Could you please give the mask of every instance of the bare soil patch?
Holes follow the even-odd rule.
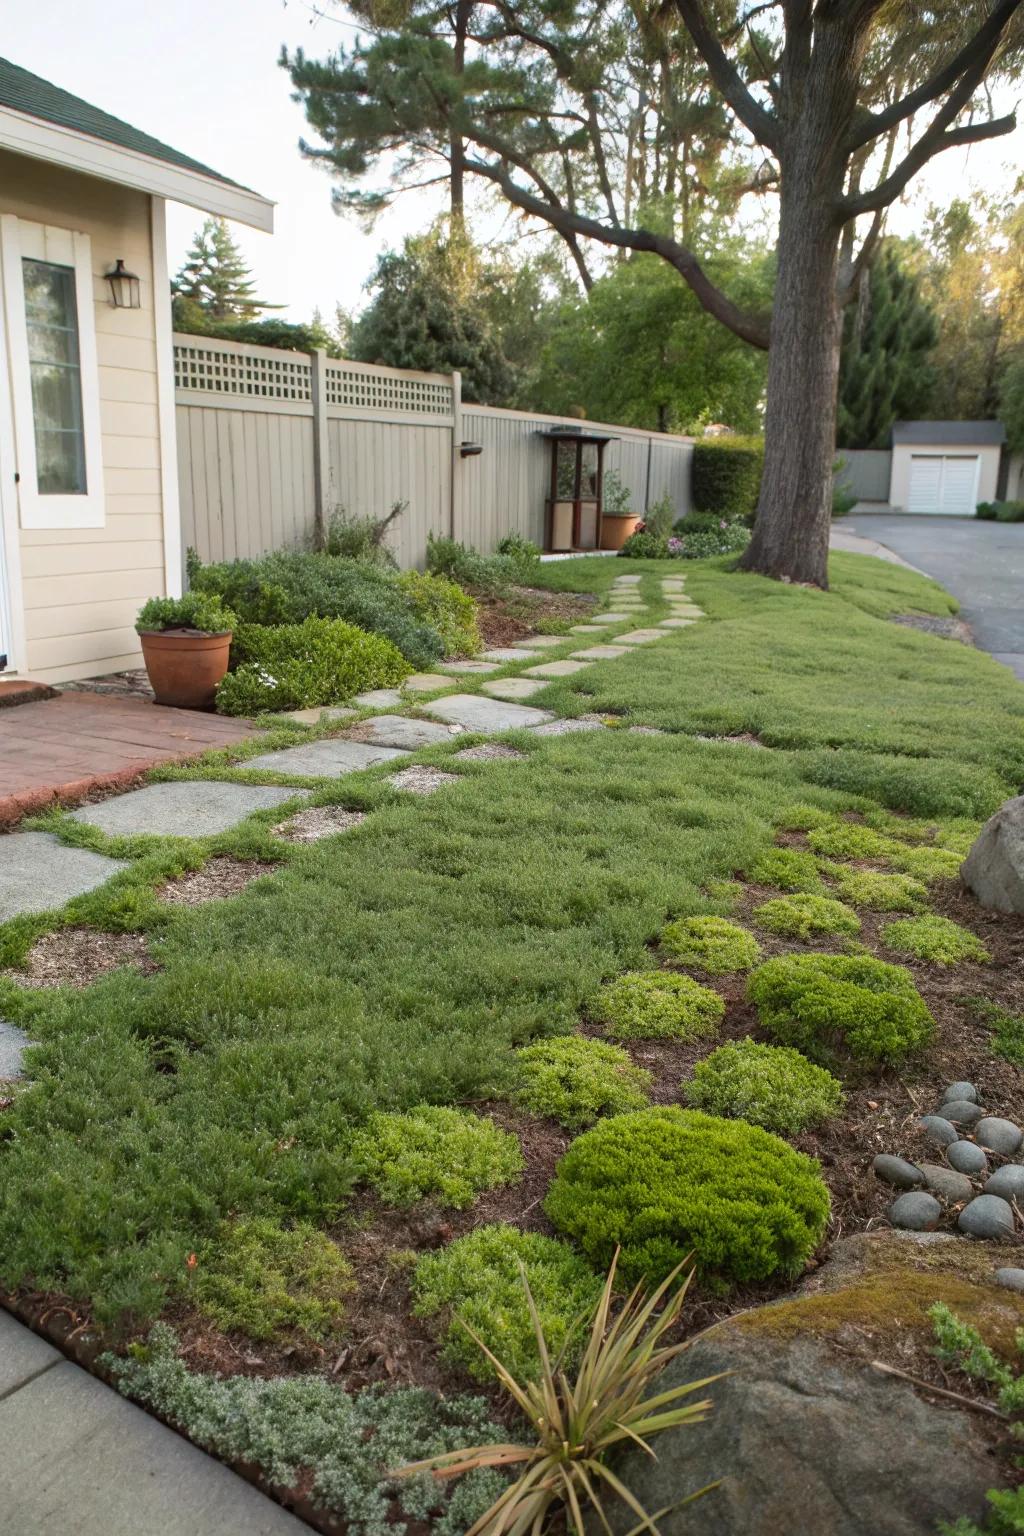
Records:
[[[190,906],[197,906],[211,900],[222,899],[236,894],[257,878],[280,870],[281,865],[255,860],[239,860],[224,856],[212,859],[200,869],[188,872],[165,884],[159,893],[160,900]]]
[[[149,975],[160,969],[149,952],[145,935],[133,933],[109,933],[85,927],[69,927],[55,930],[39,938],[27,955],[24,968],[3,973],[24,985],[36,987],[87,986],[116,969],[129,967]]]
[[[596,596],[588,594],[558,593],[529,588],[515,588],[499,596],[476,596],[479,607],[479,628],[488,648],[510,645],[536,631],[543,622],[557,621],[571,624],[583,621],[597,604]]]

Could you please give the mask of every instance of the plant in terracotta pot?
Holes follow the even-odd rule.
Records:
[[[602,529],[600,547],[605,550],[618,550],[635,531],[641,519],[632,509],[632,496],[615,470],[609,470],[603,475],[602,498]]]
[[[216,687],[228,670],[230,646],[237,616],[214,596],[201,592],[190,592],[179,598],[159,597],[150,599],[139,612],[135,627],[140,636],[145,664],[157,704],[208,710],[214,707]]]

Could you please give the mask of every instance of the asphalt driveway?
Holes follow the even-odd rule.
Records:
[[[1010,668],[1024,682],[1024,524],[1002,524],[965,518],[858,512],[840,521],[838,529],[880,542],[951,591],[961,604],[961,614],[972,630],[976,643]]]

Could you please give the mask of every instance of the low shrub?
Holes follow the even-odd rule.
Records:
[[[1006,780],[987,766],[972,762],[958,761],[948,756],[921,757],[903,756],[888,752],[872,753],[860,749],[829,746],[808,751],[800,757],[800,773],[807,783],[849,795],[870,799],[913,816],[969,816],[986,819],[1006,799]]]
[[[985,964],[990,958],[989,952],[975,934],[953,921],[934,913],[888,923],[882,928],[881,937],[885,946],[895,952],[940,965],[952,965],[967,961]]]
[[[208,634],[222,634],[234,629],[238,621],[237,615],[214,595],[191,591],[178,598],[168,597],[153,597],[142,606],[137,617],[135,627],[138,633],[156,632],[172,629],[190,630]]]
[[[541,549],[535,542],[516,532],[509,532],[499,540],[495,550],[498,555],[512,558],[524,566],[535,566],[540,562]]]
[[[682,974],[664,971],[645,971],[626,974],[609,983],[602,991],[597,1010],[610,1035],[620,1039],[673,1038],[685,1041],[714,1036],[725,1014],[725,1000],[715,991]]]
[[[779,1274],[796,1276],[821,1239],[829,1213],[829,1197],[817,1164],[758,1126],[716,1118],[694,1110],[654,1108],[604,1120],[575,1140],[559,1164],[544,1206],[556,1226],[576,1241],[593,1264],[605,1266],[621,1246],[621,1274],[627,1282],[662,1279],[692,1252],[700,1275],[723,1281],[754,1282]]]
[[[422,1105],[405,1112],[380,1112],[372,1114],[353,1139],[351,1157],[360,1175],[388,1206],[407,1207],[429,1197],[446,1207],[465,1208],[480,1191],[512,1182],[525,1168],[518,1139],[496,1126],[491,1119],[461,1109]]]
[[[772,900],[757,907],[753,914],[756,921],[769,931],[787,937],[806,941],[819,934],[854,935],[860,931],[861,923],[855,912],[841,902],[825,896],[802,892]]]
[[[783,956],[768,961],[750,977],[747,994],[756,1007],[763,1027],[776,1041],[796,1047],[811,1059],[827,1063],[844,1054],[861,1063],[899,1062],[930,1040],[935,1024],[907,969],[864,956],[810,954]]]
[[[327,530],[326,551],[329,555],[363,562],[392,570],[397,569],[397,561],[386,541],[388,530],[407,510],[408,502],[396,501],[386,517],[379,518],[372,515],[354,516],[339,507],[330,517]]]
[[[745,871],[745,878],[751,882],[774,887],[785,891],[819,893],[824,889],[816,859],[805,850],[773,847],[762,852]]]
[[[892,874],[854,868],[839,864],[829,864],[826,872],[835,879],[841,897],[854,906],[864,907],[874,911],[917,911],[927,899],[927,888],[922,882],[905,874]]]
[[[412,670],[397,648],[382,636],[369,634],[341,620],[310,617],[300,624],[267,626],[248,624],[238,625],[232,644],[233,669],[218,686],[216,707],[223,714],[246,715],[332,704],[369,689],[392,686],[400,681]]]
[[[807,834],[808,846],[817,854],[840,859],[884,859],[893,851],[893,839],[863,824],[836,817],[824,824],[812,827]]]
[[[496,595],[506,591],[512,585],[529,583],[535,577],[539,564],[539,551],[527,540],[516,540],[511,552],[485,556],[475,549],[449,537],[429,534],[427,551],[427,571],[433,574],[445,576],[473,591],[486,595]]]
[[[764,459],[764,441],[759,437],[721,436],[699,439],[694,445],[692,468],[692,492],[694,505],[699,511],[744,518],[752,523],[758,502]]]
[[[960,852],[932,845],[920,845],[912,847],[895,847],[889,855],[889,862],[905,873],[924,881],[929,881],[942,878],[955,878],[959,873],[964,855]]]
[[[516,1061],[522,1085],[512,1094],[512,1101],[535,1115],[553,1118],[568,1129],[580,1129],[603,1115],[612,1115],[643,1107],[647,1102],[646,1090],[652,1080],[649,1073],[635,1066],[626,1051],[617,1046],[576,1035],[536,1042],[517,1052]]]
[[[673,554],[688,559],[706,559],[730,553],[737,553],[744,550],[750,539],[750,530],[743,521],[722,518],[717,528],[699,532],[681,532],[677,537],[679,548],[669,550]]]
[[[199,1309],[221,1329],[242,1333],[254,1340],[265,1340],[293,1332],[318,1340],[338,1332],[343,1319],[345,1298],[353,1287],[351,1266],[336,1246],[320,1230],[301,1222],[287,1230],[268,1218],[256,1218],[223,1223],[214,1242],[200,1254],[192,1278],[192,1295]]]
[[[674,551],[669,548],[670,541],[668,537],[654,533],[640,527],[624,541],[618,552],[621,558],[639,558],[666,559],[681,555],[681,548]]]
[[[747,1039],[723,1044],[694,1066],[692,1080],[683,1084],[683,1095],[690,1105],[716,1115],[740,1119],[778,1133],[795,1134],[824,1122],[840,1110],[844,1095],[837,1079],[793,1048],[760,1044]]]
[[[1017,523],[1024,522],[1024,501],[1013,500],[978,503],[976,510],[976,518],[983,520],[993,520],[1003,523]]]
[[[672,498],[666,494],[653,503],[644,513],[643,524],[645,531],[657,537],[667,539],[673,530],[673,525],[676,519],[676,509]]]
[[[833,813],[817,806],[805,803],[794,803],[781,808],[773,818],[773,824],[781,831],[806,832],[813,828],[832,825],[836,819]]]
[[[399,577],[399,584],[408,596],[413,612],[440,636],[446,656],[473,656],[479,652],[483,644],[478,625],[478,606],[474,599],[455,582],[443,576],[409,570]]]
[[[442,1312],[443,1358],[462,1366],[478,1380],[490,1380],[495,1372],[459,1319],[471,1328],[515,1376],[535,1377],[539,1366],[537,1346],[521,1276],[525,1272],[549,1348],[557,1353],[566,1343],[577,1320],[593,1306],[601,1292],[601,1281],[569,1246],[555,1239],[502,1224],[479,1227],[441,1249],[421,1255],[412,1277],[416,1315],[430,1318]]]
[[[760,947],[754,936],[729,919],[713,916],[695,916],[674,921],[665,928],[660,941],[663,948],[679,962],[714,974],[725,974],[745,970],[756,964],[761,955]]]

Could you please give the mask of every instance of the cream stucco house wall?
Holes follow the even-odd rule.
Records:
[[[132,623],[145,598],[181,591],[182,563],[176,460],[172,335],[164,211],[168,198],[269,232],[274,208],[268,201],[34,75],[0,58],[0,651],[8,672],[48,682],[66,681],[138,665],[140,652]],[[139,279],[133,307],[118,306],[109,276],[119,262]]]

